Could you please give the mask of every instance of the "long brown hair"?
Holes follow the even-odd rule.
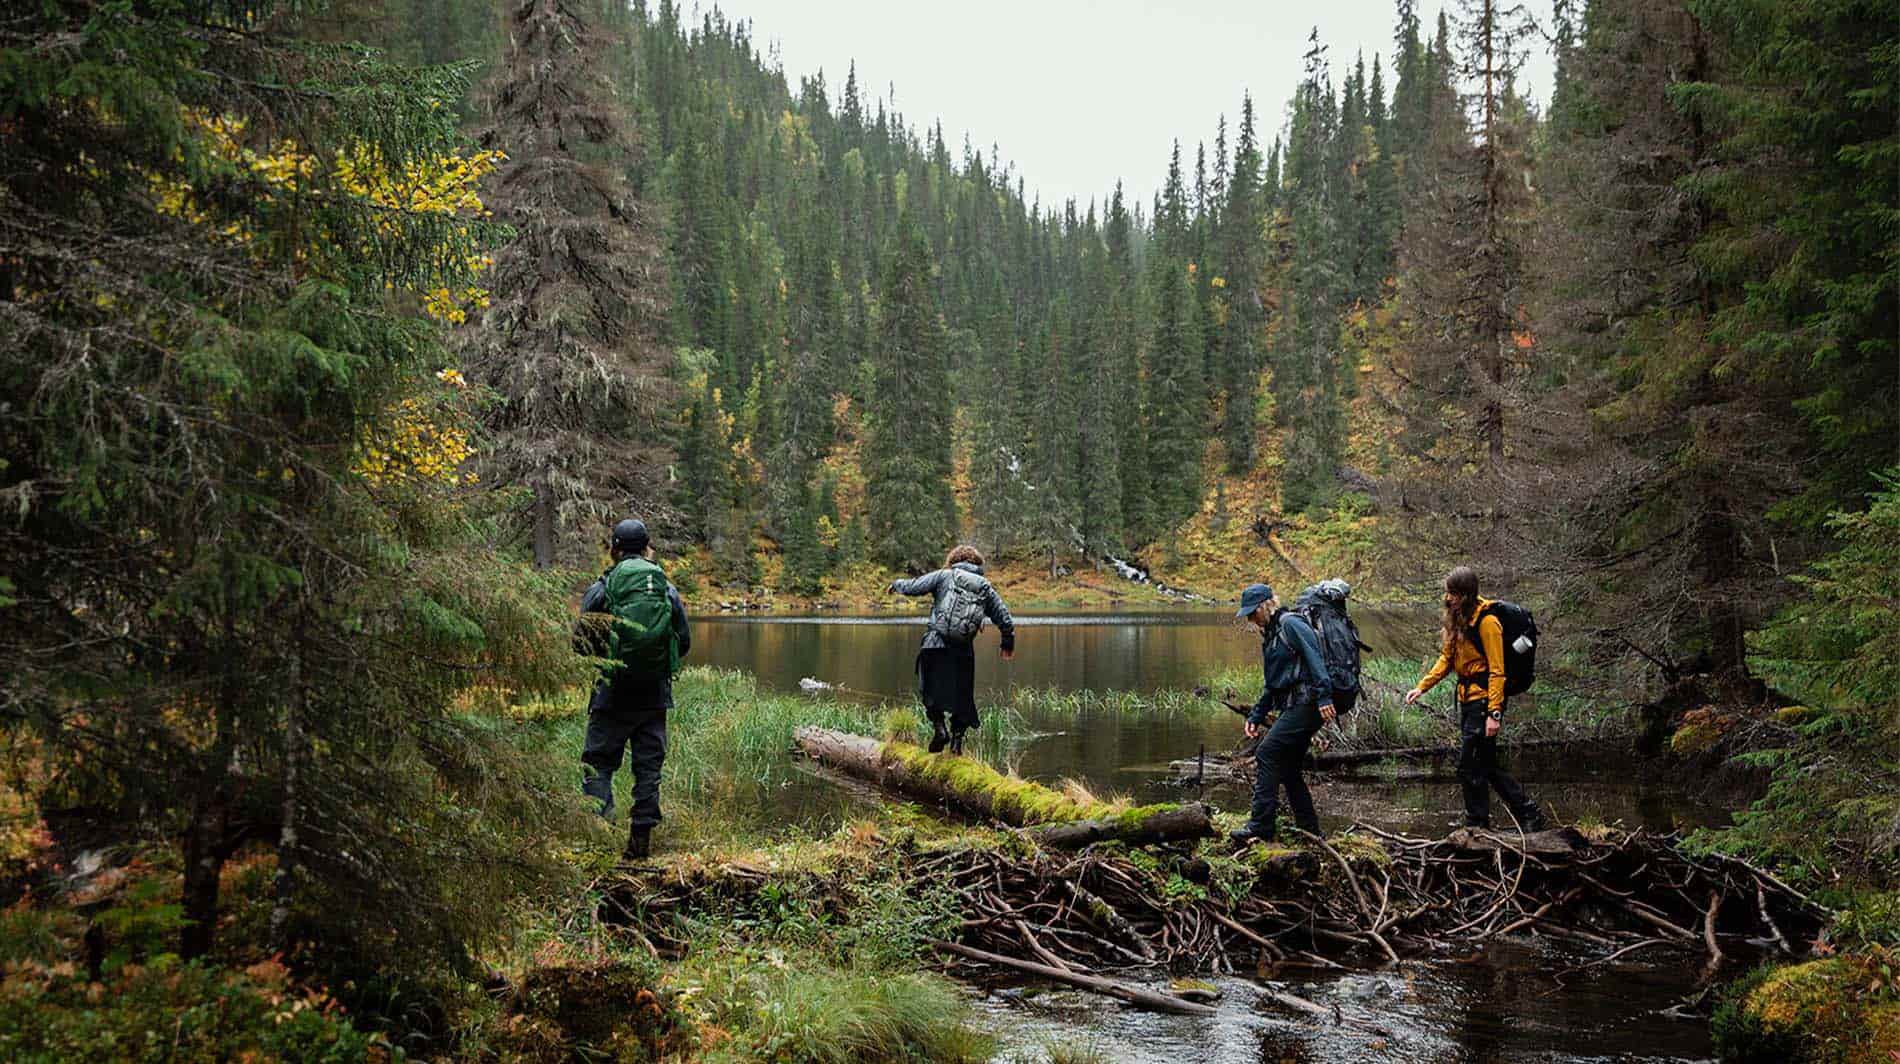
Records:
[[[983,557],[975,547],[967,544],[960,544],[952,549],[947,556],[944,567],[949,568],[959,563],[967,562],[981,568],[985,565]]]
[[[1445,596],[1441,621],[1441,640],[1443,649],[1449,651],[1465,630],[1471,609],[1478,599],[1479,591],[1478,575],[1471,567],[1457,566],[1446,576],[1443,585]]]

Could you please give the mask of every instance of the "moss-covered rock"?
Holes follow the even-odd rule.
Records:
[[[1760,969],[1732,985],[1712,1021],[1716,1047],[1724,1060],[1757,1064],[1791,1061],[1806,1064],[1890,1064],[1900,1057],[1900,992],[1894,987],[1896,959],[1891,951],[1875,950],[1780,967]]]
[[[1791,726],[1798,726],[1812,721],[1823,715],[1823,711],[1809,706],[1801,705],[1785,706],[1776,711],[1775,715],[1778,722]]]

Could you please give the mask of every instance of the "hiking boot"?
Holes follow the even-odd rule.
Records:
[[[1230,833],[1229,838],[1231,843],[1238,847],[1245,847],[1256,843],[1270,845],[1276,840],[1273,831],[1262,831],[1250,823]]]
[[[651,830],[650,826],[635,825],[631,828],[628,842],[622,860],[629,862],[646,860],[650,856]]]
[[[949,752],[953,755],[961,756],[963,752],[964,736],[965,734],[963,730],[958,730],[950,734],[949,741]]]
[[[941,722],[932,722],[933,734],[928,746],[928,753],[941,753],[953,740],[950,734]]]

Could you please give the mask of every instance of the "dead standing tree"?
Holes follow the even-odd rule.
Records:
[[[486,420],[492,437],[486,461],[490,481],[532,490],[530,524],[536,567],[577,559],[581,529],[599,524],[608,514],[651,505],[666,458],[659,421],[668,408],[660,328],[668,298],[656,221],[632,194],[624,173],[639,145],[606,69],[607,39],[590,23],[587,6],[568,0],[521,0],[509,3],[507,58],[489,89],[490,124],[481,141],[509,156],[497,173],[490,201],[498,219],[514,229],[513,239],[497,253],[491,278],[492,306],[463,333],[469,375],[499,395]]]

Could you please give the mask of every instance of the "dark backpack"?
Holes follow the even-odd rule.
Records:
[[[635,668],[646,674],[671,676],[677,671],[679,659],[677,633],[674,628],[670,585],[662,569],[643,557],[624,559],[607,574],[605,588],[606,608],[613,618],[609,656],[625,667]]]
[[[942,597],[935,609],[935,620],[938,632],[946,639],[960,643],[970,643],[979,634],[985,618],[984,599],[984,578],[953,568],[946,569]]]
[[[1333,706],[1338,713],[1349,713],[1354,707],[1361,690],[1361,652],[1372,649],[1360,640],[1356,626],[1347,612],[1347,587],[1343,581],[1329,580],[1303,590],[1296,599],[1292,611],[1306,621],[1317,633],[1322,658],[1333,681]]]
[[[1499,620],[1502,633],[1506,697],[1516,695],[1530,688],[1535,681],[1535,656],[1539,631],[1531,611],[1521,605],[1506,601],[1495,601],[1480,612],[1468,634],[1471,644],[1482,652],[1483,645],[1478,632],[1478,624],[1487,613]],[[1528,639],[1527,649],[1520,651],[1515,646],[1520,639]],[[1487,669],[1495,664],[1487,662]]]

